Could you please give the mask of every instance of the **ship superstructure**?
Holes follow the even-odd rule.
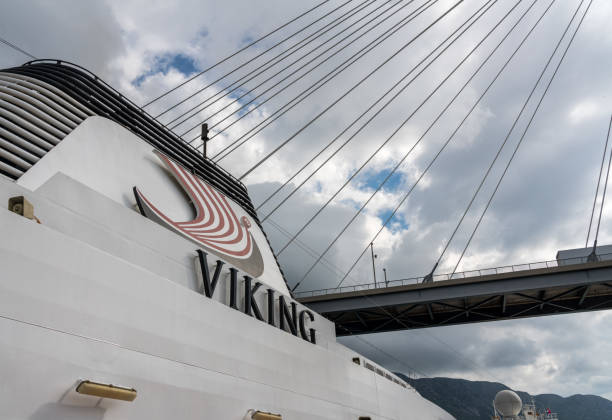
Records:
[[[0,417],[10,419],[237,419],[393,419],[444,420],[453,418],[393,374],[336,342],[334,324],[294,300],[252,205],[246,187],[220,167],[212,163],[94,75],[74,65],[56,61],[38,61],[0,72],[0,200],[9,205],[0,212],[0,362],[3,390],[0,396]]]
[[[524,404],[518,394],[510,390],[502,390],[496,394],[493,404],[494,415],[490,418],[493,420],[559,420],[558,414],[554,413],[548,408],[542,409],[538,409],[533,398]]]

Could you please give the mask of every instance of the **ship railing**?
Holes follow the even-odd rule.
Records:
[[[124,101],[128,103],[142,114],[147,116],[152,121],[158,125],[157,129],[164,129],[171,135],[181,142],[190,149],[194,151],[197,155],[202,156],[198,149],[189,142],[179,136],[156,118],[131,100],[115,89],[103,80],[87,69],[74,63],[63,60],[51,59],[36,59],[25,63],[24,66],[39,63],[45,63],[56,64],[68,67],[72,67],[86,73],[96,82],[102,85]],[[246,187],[243,182],[234,176],[211,159],[204,157],[202,157],[207,163],[215,167],[220,172],[221,172],[235,183],[239,185],[246,191]]]
[[[474,278],[493,275],[521,272],[531,270],[550,268],[583,264],[590,262],[592,257],[588,256],[577,257],[511,265],[444,274],[437,274],[433,275],[433,281],[439,281]],[[329,288],[307,291],[300,291],[294,292],[294,295],[299,298],[319,296],[340,293],[364,291],[394,287],[412,285],[423,283],[425,276],[418,277],[403,278],[373,283],[360,284],[343,286],[338,288]],[[612,260],[612,253],[597,255],[597,261],[608,261]]]

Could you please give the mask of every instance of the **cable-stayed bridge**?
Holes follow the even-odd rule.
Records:
[[[549,261],[473,271],[448,275],[437,275],[433,282],[423,282],[424,277],[337,288],[296,293],[301,302],[335,322],[338,336],[453,325],[608,309],[612,309],[612,254],[599,255],[599,261],[589,261],[588,257]]]

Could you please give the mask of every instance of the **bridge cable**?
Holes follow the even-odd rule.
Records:
[[[387,39],[416,18],[440,0],[427,0],[425,3],[403,19],[367,45],[317,81],[311,86],[303,91],[272,114],[256,125],[213,156],[213,159],[217,162],[225,158],[236,150],[268,126],[333,79],[349,67],[367,54]],[[356,84],[348,91],[311,120],[297,132],[287,139],[285,144],[299,134],[320,117],[366,80],[364,79]]]
[[[307,167],[330,147],[355,124],[364,116],[369,112],[387,95],[409,76],[441,47],[469,21],[473,17],[486,6],[487,2],[467,20],[458,27],[444,40],[440,43],[432,50],[418,63],[373,103],[362,113],[356,118],[341,132],[297,171],[255,208],[258,210],[263,206],[278,193]],[[408,85],[406,85],[389,100],[384,104],[380,110],[365,123],[348,139],[343,143],[321,164],[303,181],[294,189],[292,193],[281,202],[279,206],[307,181],[325,164],[352,140],[372,119],[392,102]],[[264,220],[277,209],[275,207],[263,220]],[[457,38],[450,43],[455,42]]]
[[[535,0],[529,7],[501,41],[453,98],[445,107],[425,133],[414,143],[408,151],[390,172],[386,176],[376,189],[345,225],[328,246],[322,253],[324,256],[346,231],[352,223],[380,190],[423,139],[429,130],[442,116],[450,107],[477,74],[509,35],[513,32],[516,27],[537,1]],[[488,38],[523,0],[519,0],[485,36],[463,59],[419,106],[415,111],[408,116],[392,134],[387,138],[388,142],[407,122],[433,95]],[[337,195],[363,168],[365,164],[355,171],[343,186],[324,205],[295,235],[297,237],[314,219]],[[318,263],[318,259],[302,277],[292,290],[295,290],[300,284],[310,273]],[[288,242],[279,252],[278,254],[288,247]],[[376,155],[385,143],[375,152]],[[374,155],[372,155],[366,162],[370,161]]]
[[[307,255],[313,258],[317,258],[320,254],[306,243],[300,240],[296,240],[295,242],[297,246],[301,248]],[[343,270],[331,261],[323,257],[322,263],[329,271],[335,275],[341,275],[345,274]],[[285,228],[271,219],[268,219],[267,222],[284,236],[288,238],[291,237],[291,233]]]
[[[179,106],[221,80],[241,69],[267,53],[294,36],[323,19],[327,17],[354,0],[348,0],[334,9],[298,31],[297,31],[255,56],[244,62],[230,71],[220,76],[212,82],[201,88],[169,107],[159,114],[154,117],[158,118]],[[288,50],[291,49],[305,40],[303,40],[291,46]],[[282,55],[286,52],[283,52],[276,56]],[[319,31],[320,29],[316,29],[315,33]]]
[[[277,28],[250,43],[242,48],[205,69],[162,94],[156,97],[142,106],[141,108],[144,108],[154,103],[200,76],[230,59],[266,38],[284,28],[299,19],[327,3],[330,0],[325,0]],[[283,39],[282,41],[274,45],[274,48],[284,42],[295,34],[294,34],[287,38]],[[326,15],[312,23],[316,23],[327,15]],[[307,29],[305,27],[301,30]],[[251,60],[258,58],[258,56]]]
[[[217,153],[213,158],[218,162],[226,157],[252,138],[264,129],[325,85],[384,41],[409,23],[439,0],[428,0],[387,30],[336,67],[282,106],[276,111]],[[211,139],[221,134],[240,120],[248,115],[249,111],[232,122],[216,133]],[[240,142],[238,145],[225,154],[225,152]],[[198,139],[198,137],[194,137],[192,142]]]
[[[0,42],[1,42],[11,48],[21,53],[34,60],[35,60],[39,59],[21,48],[1,37],[0,38]]]
[[[590,0],[564,52],[551,77],[518,142],[501,176],[498,181],[494,190],[490,197],[459,258],[453,270],[452,276],[456,270],[460,263],[476,232],[498,189],[527,133],[557,73],[580,27],[589,10],[593,0]],[[575,18],[578,12],[585,0],[581,0],[579,5],[571,20],[568,24],[562,36],[554,50],[538,80],[524,106],[512,127],[511,131],[513,130],[516,123],[520,117],[528,102],[549,65]]]
[[[319,34],[297,49],[286,55],[276,62],[265,67],[261,66],[248,73],[214,94],[197,104],[167,123],[174,124],[171,129],[175,128],[190,120],[222,99],[264,73],[279,63],[338,26],[340,22],[334,25],[332,21],[326,26],[330,27]],[[365,14],[356,21],[351,23],[346,27],[287,65],[252,88],[247,89],[236,98],[198,123],[181,134],[181,138],[201,125],[204,121],[212,118],[254,91],[317,50],[374,13],[382,8],[393,0],[386,0],[385,2]],[[289,75],[269,88],[264,92],[239,108],[233,111],[224,119],[209,127],[214,128],[230,116],[245,108],[263,94],[275,87],[310,63],[314,61],[374,20],[403,1],[397,0],[394,4],[348,35],[338,42],[295,70]],[[346,13],[346,17],[342,16],[342,22],[346,21],[373,4],[377,0],[365,0],[354,9]],[[333,57],[333,55],[312,68],[316,68]],[[406,7],[415,0],[411,0],[401,8]],[[346,44],[347,46],[356,41],[358,38]],[[207,103],[210,99],[217,97],[214,101]],[[286,54],[286,50],[279,55]]]
[[[408,87],[456,41],[479,19],[480,19],[497,0],[493,3],[489,0],[469,18],[459,26],[444,40],[391,87],[361,114],[348,126],[332,140],[295,173],[263,201],[256,209],[257,210],[265,204],[279,192],[300,173],[323,153],[355,124],[365,115],[371,110],[387,95],[409,76],[441,47],[467,24],[473,18],[490,3],[486,10],[471,23],[441,51],[421,71],[399,90],[377,111],[364,123],[344,142],[314,170],[297,186],[275,207],[261,220],[264,221],[280,207],[338,153],[350,142],[378,115],[389,105]]]
[[[301,75],[263,101],[248,109],[248,111],[241,114],[240,112],[266,93],[280,84],[299,71],[304,67],[297,69],[276,83],[235,110],[219,121],[214,124],[211,128],[218,126],[232,115],[238,113],[239,117],[221,129],[217,131],[211,139],[223,133],[233,125],[264,105],[266,103],[316,69],[339,53],[344,51],[345,48],[354,43],[406,7],[407,7],[415,0],[410,1],[388,16],[342,47],[319,63],[307,70]],[[222,108],[207,118],[212,118],[225,109],[238,101],[286,69],[338,35],[345,31],[343,30],[291,64],[278,72]],[[367,22],[303,65],[308,65],[375,20],[404,0],[400,0],[379,14],[375,16]],[[198,127],[204,121],[201,121],[180,135],[182,137]],[[359,19],[356,23],[370,15],[366,15]],[[200,137],[195,137],[189,142],[191,143]]]
[[[607,188],[608,180],[610,172],[610,166],[612,162],[612,149],[611,151],[610,158],[608,162],[608,166],[607,171],[604,187],[601,206],[600,209],[597,226],[594,243],[593,252],[596,253],[597,242],[600,225],[603,208],[605,204],[605,200]],[[612,127],[612,117],[611,115],[607,136],[606,145],[610,137],[610,130]]]
[[[347,275],[339,282],[336,288],[339,288],[349,275],[369,248],[369,243],[375,242],[378,237],[394,217],[410,195],[447,146],[480,103],[484,97],[502,74],[530,36],[548,12],[556,0],[552,0],[548,6],[539,18],[533,25],[529,31],[523,38],[514,51],[502,66],[496,75],[470,109],[462,120],[446,140],[433,158],[419,176],[410,188],[398,203],[394,209],[385,220],[377,232],[368,243],[368,244],[361,253],[354,261],[347,271]],[[433,124],[429,126],[426,132],[432,128]]]
[[[585,245],[585,249],[588,245],[592,224],[593,219],[595,211],[596,204],[603,171],[604,164],[607,153],[608,144],[610,131],[610,126],[608,132],[606,139],[604,150],[602,154],[602,160],[600,168],[596,190],[591,214],[588,227],[586,240]],[[611,125],[612,123],[612,115],[611,117]]]
[[[322,111],[313,119],[293,135],[276,147],[263,158],[261,159],[241,176],[238,178],[241,180],[246,177],[292,140],[300,133],[304,130],[317,119],[330,109],[385,65],[389,62],[422,35],[439,22],[464,1],[465,0],[459,0],[441,15],[409,41],[365,76],[356,84]]]
[[[217,92],[209,96],[180,115],[167,123],[169,125],[181,118],[218,95],[222,94],[218,99],[202,108],[197,112],[203,111],[219,100],[228,95],[232,92],[276,65],[333,29],[334,29],[341,23],[348,20],[352,17],[377,1],[378,0],[365,0],[360,3],[340,16],[316,30],[287,49],[281,52],[229,84],[229,85],[222,88]],[[215,83],[216,81],[196,91],[194,96],[198,94]],[[301,58],[294,61],[283,70],[299,61],[304,55]],[[240,83],[237,87],[229,91],[226,90],[237,84]],[[318,48],[322,45],[321,44],[305,55],[307,55]],[[352,22],[343,32],[355,24]],[[254,88],[247,91],[247,93],[255,89]],[[172,127],[173,128],[182,123],[182,122]],[[255,75],[249,78],[253,73]],[[198,114],[196,113],[189,118]],[[242,81],[248,78],[248,80]]]
[[[358,8],[366,2],[368,6],[374,2],[367,3],[371,0],[365,0],[339,17],[333,20],[320,28],[315,29],[312,33],[289,47],[247,73],[241,77],[236,81],[232,82],[229,86],[223,88],[205,99],[202,103],[206,102],[224,91],[227,87],[231,86],[238,81],[242,80],[257,71],[263,66],[272,63],[266,70],[276,65],[304,47],[306,45],[312,41],[312,40],[294,50],[298,46],[319,33],[329,26],[333,27],[337,26],[336,21],[342,18],[352,11]],[[232,74],[246,66],[275,48],[276,46],[317,22],[328,16],[353,0],[348,0],[316,21],[285,39],[279,43],[267,49],[258,55],[238,66],[197,90],[181,100],[175,103],[156,116],[156,118],[165,114],[181,105]],[[271,63],[279,57],[281,57],[277,62]],[[191,108],[188,112],[195,108]]]

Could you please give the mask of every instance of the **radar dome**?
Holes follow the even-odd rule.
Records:
[[[520,413],[522,406],[522,402],[519,396],[514,392],[510,390],[503,390],[497,393],[494,401],[495,407],[500,414],[505,417],[512,417],[517,415]]]

